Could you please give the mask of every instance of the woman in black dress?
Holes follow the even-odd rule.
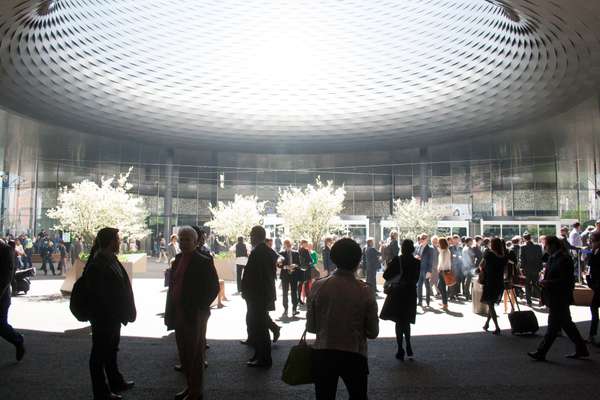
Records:
[[[500,330],[497,319],[497,315],[494,307],[500,300],[504,290],[504,273],[508,260],[505,251],[505,246],[500,238],[493,238],[490,244],[490,251],[486,252],[480,267],[483,278],[483,290],[481,302],[488,305],[488,314],[486,322],[483,329],[488,332],[490,319],[492,319],[496,328],[493,334],[500,335]]]
[[[388,294],[384,303],[380,316],[381,319],[394,321],[396,323],[395,327],[398,350],[395,357],[403,362],[405,353],[403,347],[403,337],[406,342],[406,354],[411,360],[413,355],[410,339],[410,324],[415,324],[417,305],[417,290],[416,286],[420,273],[420,261],[413,256],[414,250],[414,243],[407,239],[402,242],[401,251],[401,256],[394,257],[384,272],[383,276],[389,286],[391,284],[391,290]]]

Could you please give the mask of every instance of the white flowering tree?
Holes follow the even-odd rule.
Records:
[[[226,202],[220,202],[214,207],[209,207],[213,219],[206,224],[218,234],[226,237],[229,241],[233,241],[239,236],[248,237],[252,227],[256,225],[262,225],[264,218],[265,206],[265,202],[260,202],[256,196],[251,196],[235,195],[234,201]]]
[[[437,223],[440,218],[449,214],[449,208],[434,204],[431,202],[420,202],[413,197],[409,200],[398,199],[394,201],[394,212],[392,217],[399,229],[399,238],[403,239],[407,238],[415,241],[416,236],[422,233],[426,233],[430,235],[436,231],[437,227]]]
[[[130,193],[131,187],[128,181],[132,168],[125,174],[121,174],[117,177],[106,178],[102,177],[99,184],[86,179],[69,187],[64,187],[60,189],[56,208],[47,211],[47,216],[58,221],[54,229],[70,232],[73,235],[83,237],[86,243],[92,243],[97,231],[104,227],[113,227],[119,229],[121,238],[140,239],[149,233],[146,222],[149,213],[144,204],[143,199]]]
[[[332,181],[322,182],[318,177],[313,185],[308,184],[305,188],[291,187],[280,189],[277,210],[279,216],[283,219],[286,232],[290,239],[297,240],[304,238],[312,242],[316,249],[321,239],[330,232],[334,220],[341,212],[346,193],[344,187],[335,188]]]

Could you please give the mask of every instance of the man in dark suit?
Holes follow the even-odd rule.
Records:
[[[598,345],[598,341],[596,337],[598,329],[599,320],[600,296],[600,231],[594,231],[590,236],[590,242],[592,249],[592,254],[589,259],[589,274],[587,278],[588,284],[593,291],[593,296],[590,308],[592,317],[589,334],[589,341],[591,344]]]
[[[520,263],[525,275],[525,288],[527,305],[532,307],[532,292],[539,279],[539,273],[542,268],[542,264],[543,252],[541,246],[533,243],[531,239],[531,235],[528,233],[524,233],[523,238],[525,240],[525,244],[520,249]]]
[[[292,313],[293,317],[299,313],[297,310],[299,297],[298,294],[298,283],[299,267],[300,261],[298,252],[292,249],[292,245],[290,240],[286,239],[283,244],[283,250],[278,254],[283,258],[279,264],[280,272],[280,277],[282,285],[282,301],[284,309],[283,317],[288,318],[288,294],[291,290]]]
[[[426,291],[426,304],[428,308],[430,305],[431,289],[430,278],[432,274],[434,250],[429,244],[429,238],[427,234],[424,233],[420,235],[420,242],[417,251],[417,257],[420,261],[421,266],[419,279],[417,283],[417,293],[419,304],[423,308],[423,285],[425,285]]]
[[[17,361],[21,360],[25,353],[24,341],[23,336],[14,330],[8,322],[8,314],[11,303],[11,284],[15,270],[15,257],[13,249],[7,244],[0,240],[0,336],[15,346],[16,350],[16,357]]]
[[[394,257],[398,256],[400,250],[398,242],[398,233],[395,231],[391,231],[389,235],[389,241],[383,253],[384,255],[384,260],[387,265]]]
[[[374,293],[378,292],[377,287],[376,281],[377,273],[381,265],[381,254],[374,246],[374,239],[370,237],[367,241],[367,246],[363,250],[362,260],[364,269],[366,274],[366,282],[371,288]]]
[[[560,239],[555,236],[546,236],[546,249],[550,255],[544,277],[541,283],[543,289],[542,294],[544,303],[549,307],[548,326],[544,338],[535,352],[529,352],[528,355],[538,361],[544,361],[547,353],[561,330],[563,330],[575,345],[575,353],[568,355],[567,358],[583,358],[589,356],[589,352],[585,343],[571,317],[570,310],[570,305],[573,301],[574,280],[574,268],[573,261],[564,249]]]
[[[269,332],[269,312],[275,309],[276,294],[275,290],[274,271],[275,265],[272,252],[265,243],[266,233],[262,226],[254,226],[250,233],[251,242],[253,249],[249,256],[242,280],[242,296],[247,304],[247,322],[249,335],[248,342],[255,350],[255,355],[248,361],[247,366],[251,367],[270,368],[272,364],[271,353],[271,340]]]

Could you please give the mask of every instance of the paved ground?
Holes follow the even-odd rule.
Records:
[[[560,337],[548,358],[552,361],[544,364],[530,361],[524,353],[536,347],[540,337],[513,337],[505,330],[500,338],[481,332],[482,318],[473,314],[469,304],[451,304],[452,315],[433,310],[418,316],[413,343],[417,361],[400,363],[394,357],[393,324],[381,322],[381,338],[370,343],[369,361],[370,369],[369,391],[371,399],[542,399],[597,399],[600,392],[600,351],[592,349],[592,358],[587,361],[567,360],[562,356],[572,350],[568,340]],[[91,399],[87,361],[90,344],[89,331],[85,324],[78,323],[68,312],[68,301],[57,295],[61,280],[36,277],[29,295],[14,299],[10,321],[26,335],[28,353],[23,363],[15,364],[13,347],[0,341],[0,400],[47,399]],[[281,370],[290,347],[295,344],[303,328],[303,312],[297,320],[277,322],[283,326],[281,341],[273,347],[274,367],[268,371],[256,371],[243,366],[251,352],[237,341],[246,334],[243,322],[244,305],[239,297],[230,295],[227,307],[213,311],[208,332],[210,344],[206,391],[207,399],[312,399],[314,395],[311,386],[291,387],[280,381]],[[134,279],[134,287],[139,313],[139,321],[124,328],[120,357],[121,366],[127,377],[136,380],[136,388],[124,397],[128,399],[168,399],[183,386],[182,377],[171,369],[176,361],[174,337],[164,330],[161,317],[165,296],[160,278]],[[576,321],[587,321],[590,311],[580,307],[572,307]],[[501,328],[510,328],[506,316],[501,315]],[[546,315],[538,311],[538,319],[543,326],[546,322]],[[581,332],[587,332],[587,322],[580,323]],[[338,398],[348,398],[343,388]],[[233,292],[233,285],[227,284],[228,293]],[[279,310],[271,315],[276,320]]]

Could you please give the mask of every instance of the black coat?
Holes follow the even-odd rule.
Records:
[[[268,310],[274,310],[276,297],[275,284],[275,263],[272,255],[272,251],[265,243],[261,243],[252,250],[249,256],[248,261],[245,267],[241,284],[242,286],[242,297],[249,303],[256,307]]]
[[[402,275],[399,282],[393,286],[392,292],[387,295],[379,318],[385,320],[389,320],[400,323],[415,323],[416,318],[417,300],[417,290],[416,286],[420,273],[420,261],[415,258],[411,255],[394,257],[384,272],[383,276],[386,281],[393,279],[401,273]]]
[[[542,297],[544,304],[550,308],[568,307],[573,301],[573,294],[575,282],[573,259],[565,252],[559,251],[549,257],[547,266],[545,270],[543,287],[542,292]]]
[[[183,310],[184,319],[192,321],[199,310],[209,310],[212,303],[219,293],[219,279],[214,264],[213,258],[204,254],[200,250],[196,250],[192,255],[183,279],[183,284],[180,304],[176,304],[173,294],[173,285],[178,265],[184,253],[179,253],[175,258],[171,272],[165,312],[165,323],[168,329],[175,329],[176,310]]]
[[[284,249],[278,254],[283,258],[282,263],[283,266],[287,266],[294,265],[299,266],[300,263],[299,254],[296,250],[291,250],[291,260],[288,251]],[[303,275],[302,271],[298,268],[294,270],[286,269],[281,268],[280,275],[280,279],[288,279],[293,276],[295,279],[299,279]]]
[[[487,251],[484,256],[485,265],[484,268],[484,278],[483,291],[481,301],[483,303],[489,304],[498,302],[502,296],[504,289],[504,274],[508,259],[506,256],[500,257],[496,255],[493,251]]]
[[[15,270],[15,254],[13,249],[8,245],[4,243],[0,243],[0,299],[6,290],[10,290],[10,286],[13,279],[14,274]]]
[[[541,246],[535,244],[531,242],[528,242],[520,248],[520,259],[521,267],[525,273],[529,277],[537,277],[542,268],[543,252]]]
[[[594,293],[593,295],[592,306],[600,307],[600,252],[595,252],[590,256],[588,264],[590,268],[590,272],[587,280],[590,287]]]
[[[102,253],[97,253],[94,257],[85,267],[85,278],[86,290],[90,307],[90,321],[98,323],[110,323],[119,322],[123,324],[130,322],[134,322],[136,318],[136,310],[132,288],[126,271],[118,260],[116,256],[109,256]]]

